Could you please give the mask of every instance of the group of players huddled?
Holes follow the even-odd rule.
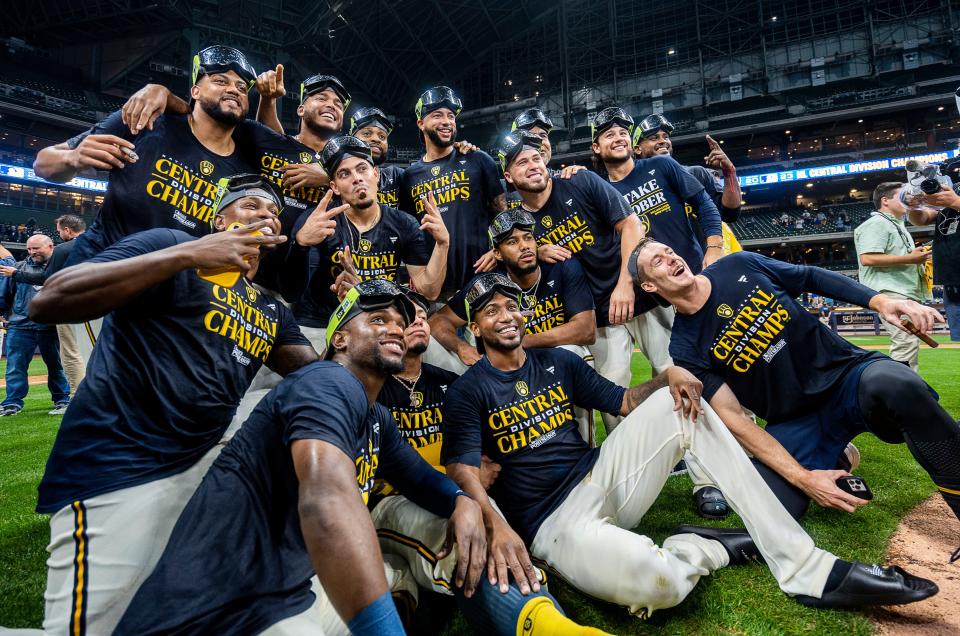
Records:
[[[569,619],[546,589],[550,572],[589,596],[621,605],[639,617],[680,604],[701,578],[724,566],[764,561],[784,592],[806,606],[844,607],[915,602],[937,593],[937,585],[899,569],[846,561],[817,547],[798,522],[810,502],[850,512],[867,501],[839,485],[857,461],[849,440],[865,430],[890,443],[905,443],[960,516],[960,429],[925,382],[906,366],[848,344],[794,301],[806,291],[871,308],[892,322],[905,315],[923,332],[942,319],[933,309],[875,292],[841,275],[740,251],[725,225],[740,213],[735,167],[712,138],[704,166],[681,167],[671,156],[670,121],[658,114],[636,122],[620,107],[598,112],[591,129],[596,166],[551,170],[550,119],[537,107],[518,115],[494,158],[456,138],[461,99],[443,85],[426,90],[414,106],[424,157],[405,169],[385,164],[392,121],[375,107],[353,107],[348,89],[334,76],[317,74],[300,83],[297,134],[282,130],[275,104],[285,93],[282,66],[258,76],[240,50],[212,45],[195,55],[188,103],[152,84],[91,130],[38,154],[36,174],[61,181],[87,169],[110,170],[109,187],[97,219],[75,244],[67,267],[50,277],[30,307],[31,318],[48,324],[103,320],[85,378],[62,421],[39,490],[38,511],[51,515],[44,630],[51,634],[402,634],[411,624],[421,589],[454,596],[471,627],[482,634],[600,634]],[[696,485],[696,510],[707,518],[738,512],[744,531],[683,525],[659,546],[635,530],[682,458]],[[655,376],[630,387],[634,345],[649,359]],[[596,445],[593,410],[602,412],[607,436]],[[252,89],[261,95],[255,121],[246,118]]]

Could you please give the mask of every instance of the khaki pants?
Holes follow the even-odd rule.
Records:
[[[85,329],[85,325],[59,324],[57,329],[60,345],[60,353],[61,363],[70,386],[71,398],[74,394],[85,375],[86,362],[81,354],[77,340],[77,327]]]
[[[728,555],[720,543],[689,534],[673,535],[660,548],[645,536],[632,532],[659,494],[676,462],[687,452],[700,465],[707,476],[723,490],[733,510],[739,513],[783,592],[819,597],[836,557],[820,549],[776,499],[723,422],[707,404],[703,418],[694,424],[673,410],[673,400],[666,387],[654,393],[626,418],[602,445],[596,465],[540,527],[531,546],[531,554],[549,563],[565,580],[592,597],[626,606],[632,613],[645,616],[656,610],[679,605],[702,577],[729,563]]]

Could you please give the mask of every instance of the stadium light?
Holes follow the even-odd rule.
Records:
[[[667,53],[669,55],[674,55],[676,52],[674,48],[670,48]]]

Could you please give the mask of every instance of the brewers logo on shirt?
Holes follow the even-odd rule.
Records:
[[[524,397],[528,395],[529,389],[527,383],[521,380],[516,383],[515,387],[516,391],[520,396]]]
[[[308,164],[312,162],[313,156],[306,152],[300,152],[300,163],[304,164]]]
[[[213,163],[207,160],[202,160],[199,165],[200,171],[204,176],[208,176],[213,173],[215,168]]]
[[[729,318],[733,316],[733,310],[729,305],[724,303],[718,306],[716,312],[719,317],[725,318]]]
[[[365,252],[369,252],[372,247],[372,243],[367,239],[360,239],[359,243],[359,247],[360,251]]]
[[[548,215],[546,215],[541,218],[540,222],[543,227],[547,228],[551,228],[553,224],[553,222],[552,218]]]

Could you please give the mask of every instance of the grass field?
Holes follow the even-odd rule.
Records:
[[[551,583],[551,589],[569,615],[579,621],[619,634],[869,634],[873,631],[866,613],[808,609],[799,605],[781,593],[765,566],[753,565],[725,569],[704,580],[680,607],[657,612],[647,622],[633,618],[622,608],[589,600],[558,580]],[[24,411],[16,417],[0,419],[0,590],[0,627],[38,627],[41,622],[48,529],[46,517],[33,513],[37,485],[60,419],[46,414],[51,402],[44,386],[33,385]],[[889,537],[901,517],[934,491],[931,481],[912,459],[904,446],[885,445],[866,434],[856,440],[864,461],[857,473],[865,478],[875,494],[875,500],[852,515],[813,507],[803,523],[819,546],[846,558],[873,562],[881,560]],[[660,542],[680,523],[708,523],[696,516],[687,476],[672,478],[637,530]],[[953,416],[960,414],[960,350],[934,349],[921,349],[921,373],[940,394],[942,403]],[[470,633],[462,618],[453,612],[449,601],[424,593],[416,633],[455,635]],[[635,382],[649,377],[649,368],[639,354],[632,361]],[[884,344],[886,337],[856,337],[857,344]],[[719,525],[736,527],[740,522],[733,516]],[[31,373],[44,373],[43,366],[31,368]]]

